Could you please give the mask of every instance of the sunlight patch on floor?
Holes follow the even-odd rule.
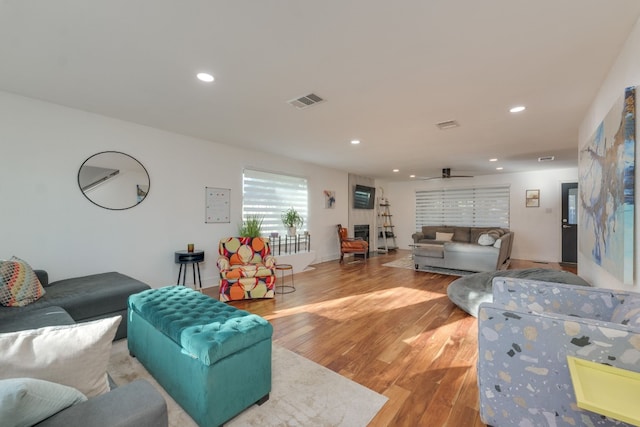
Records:
[[[403,287],[397,287],[363,294],[333,299],[276,311],[271,315],[267,316],[268,319],[275,319],[302,313],[312,313],[335,320],[343,320],[352,318],[360,312],[368,314],[378,312],[382,312],[399,309],[422,303],[428,301],[433,301],[435,295],[441,298],[443,294],[422,290],[414,289]],[[339,309],[344,306],[344,310],[335,311]],[[362,306],[362,310],[359,310],[358,306]]]

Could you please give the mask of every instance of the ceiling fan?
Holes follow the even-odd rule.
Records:
[[[451,173],[451,169],[449,168],[444,168],[443,167],[441,176],[429,177],[420,178],[418,179],[424,180],[441,179],[462,178],[473,178],[473,176],[467,175],[452,175]]]

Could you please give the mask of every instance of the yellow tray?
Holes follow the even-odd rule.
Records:
[[[640,427],[640,405],[638,405],[638,395],[640,395],[640,373],[631,371],[573,357],[567,355],[567,359],[578,407],[618,420]]]

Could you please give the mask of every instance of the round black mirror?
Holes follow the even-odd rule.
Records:
[[[93,203],[105,209],[118,210],[129,209],[139,204],[147,197],[150,187],[150,180],[147,171],[139,161],[131,156],[121,152],[111,151],[106,151],[91,155],[81,166],[78,173],[78,184],[84,196]]]

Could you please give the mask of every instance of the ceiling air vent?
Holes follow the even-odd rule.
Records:
[[[316,104],[326,101],[324,99],[317,95],[313,93],[294,99],[286,101],[291,105],[299,109],[304,109]]]
[[[445,130],[455,128],[460,126],[458,122],[455,120],[448,120],[450,121],[446,121],[438,123],[435,125],[441,130]]]
[[[538,162],[545,162],[554,161],[555,159],[555,157],[553,156],[543,156],[538,158]]]

